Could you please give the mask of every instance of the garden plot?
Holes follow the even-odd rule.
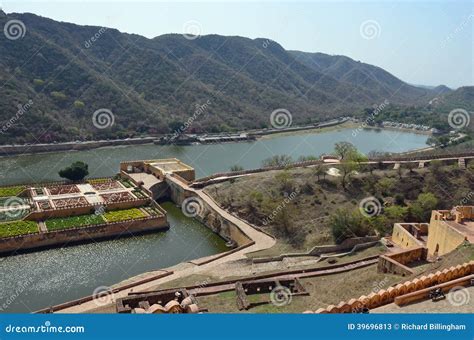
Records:
[[[10,222],[0,223],[0,238],[10,237],[15,236],[27,234],[38,233],[38,224],[33,221],[26,221],[20,220],[22,221],[16,221]]]
[[[107,212],[103,214],[91,214],[59,218],[55,218],[47,219],[45,222],[48,231],[53,231],[97,225],[101,224],[119,222],[143,218],[149,216],[147,213],[138,208],[133,208],[129,209],[117,210]]]
[[[116,192],[118,193],[114,193],[104,194],[100,195],[106,204],[131,200],[137,198],[130,193],[128,192]]]
[[[78,193],[80,192],[79,188],[75,185],[69,184],[71,185],[60,185],[47,187],[47,191],[48,191],[50,195],[58,195],[69,194]]]
[[[88,202],[84,197],[80,196],[78,197],[72,197],[68,198],[56,199],[52,200],[52,202],[55,208],[58,209],[73,208],[79,206],[88,205]]]
[[[13,186],[9,187],[0,187],[0,197],[7,197],[16,196],[20,194],[26,187],[24,186]]]
[[[124,189],[122,185],[117,181],[108,181],[110,182],[96,183],[92,184],[92,186],[95,190],[100,191],[106,191],[111,190]]]

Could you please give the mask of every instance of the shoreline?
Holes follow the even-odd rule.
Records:
[[[53,153],[83,151],[104,148],[112,148],[154,144],[158,137],[149,136],[140,138],[79,142],[72,142],[44,144],[20,145],[0,145],[0,159],[15,156],[31,155]],[[343,129],[358,129],[361,125],[350,120],[346,120],[329,126],[307,126],[285,130],[277,131],[276,130],[255,132],[255,130],[250,130],[241,133],[254,134],[257,140],[270,139],[285,136],[292,136],[306,134],[316,134],[342,130]],[[433,134],[430,132],[411,129],[388,127],[381,128],[377,127],[367,126],[361,129],[379,130],[381,131],[385,130],[398,131],[429,136]],[[220,142],[215,144],[224,144],[227,142]],[[169,144],[170,146],[176,144]],[[423,150],[423,148],[416,150]]]

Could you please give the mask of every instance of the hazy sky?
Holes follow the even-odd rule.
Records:
[[[357,60],[380,66],[403,80],[413,84],[434,85],[445,84],[451,87],[474,84],[474,40],[474,6],[472,1],[376,1],[366,2],[344,1],[309,1],[305,2],[273,1],[256,2],[244,1],[240,2],[220,1],[209,2],[125,1],[6,1],[0,1],[1,6],[5,12],[30,12],[57,20],[80,24],[112,27],[124,32],[140,34],[150,38],[167,33],[193,32],[203,34],[237,35],[253,38],[261,37],[275,40],[287,49],[345,55]]]

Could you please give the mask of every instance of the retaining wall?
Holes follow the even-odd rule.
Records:
[[[337,306],[331,305],[326,308],[320,308],[314,313],[351,313],[359,311],[363,308],[367,308],[372,309],[394,302],[397,297],[439,285],[450,281],[468,276],[474,273],[474,260],[460,265],[455,266],[424,276],[390,287],[386,290],[382,289],[376,293],[373,292],[366,296],[364,295],[358,298],[340,302]]]
[[[99,204],[95,205],[89,204],[76,206],[72,208],[67,208],[55,209],[39,211],[34,211],[27,215],[24,219],[26,220],[39,221],[51,218],[65,217],[83,215],[94,213],[98,207],[105,206],[108,210],[125,209],[133,208],[142,206],[149,203],[151,199],[145,198],[140,199],[135,199],[124,201],[105,204]]]
[[[238,176],[274,170],[281,170],[289,168],[293,168],[310,166],[318,164],[326,164],[321,160],[313,160],[309,161],[291,163],[283,166],[279,166],[259,168],[230,172],[225,172],[217,173],[198,179],[190,185],[195,188],[201,188],[224,180],[217,180],[215,179],[221,177]],[[426,160],[431,160],[447,158],[455,158],[474,157],[474,152],[468,152],[466,153],[459,153],[447,155],[437,156],[402,157],[369,158],[369,162],[386,161],[403,161]]]
[[[186,187],[178,184],[171,179],[167,177],[166,180],[170,188],[171,198],[175,204],[182,205],[185,199],[192,197],[196,197],[195,201],[198,206],[195,218],[204,224],[214,232],[218,234],[223,238],[227,240],[233,240],[237,246],[245,246],[253,242],[238,226],[223,217],[193,191],[186,189]],[[179,182],[183,183],[184,185],[188,185],[189,182],[179,176],[173,174],[172,177]],[[208,198],[218,205],[220,205],[209,196],[207,195]]]
[[[426,260],[428,251],[425,247],[418,247],[390,254],[381,255],[379,258],[378,267],[378,272],[389,273],[405,276],[406,275],[410,275],[414,273],[414,271],[406,265],[416,261]]]
[[[5,254],[38,248],[67,245],[72,243],[85,242],[121,236],[129,236],[129,233],[137,234],[154,231],[161,231],[168,230],[169,226],[165,215],[161,216],[152,216],[140,219],[90,226],[40,233],[24,235],[0,239],[0,254]]]
[[[298,257],[313,256],[317,256],[328,253],[335,253],[347,251],[352,252],[368,248],[374,246],[379,243],[380,237],[376,236],[370,236],[366,237],[361,237],[348,239],[344,240],[341,244],[337,245],[329,245],[317,246],[313,247],[310,251],[301,253],[289,253],[271,257],[265,257],[252,259],[253,263],[263,263],[277,261],[281,261],[287,257]]]

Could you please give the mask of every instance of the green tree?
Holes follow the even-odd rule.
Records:
[[[406,164],[407,168],[409,169],[409,173],[412,174],[414,173],[414,169],[416,168],[418,164],[413,162],[409,162],[407,163]]]
[[[310,156],[301,156],[298,158],[298,162],[312,161],[317,160],[318,160],[318,157],[309,155]]]
[[[314,173],[317,177],[318,182],[320,180],[320,176],[323,176],[324,179],[326,175],[326,172],[324,168],[321,164],[319,164],[314,167]]]
[[[245,169],[242,166],[238,165],[234,165],[230,167],[230,171],[235,172],[239,171],[243,171]]]
[[[85,106],[84,102],[77,100],[73,102],[73,104],[76,109],[83,109]]]
[[[292,163],[293,161],[290,155],[276,155],[274,156],[266,159],[262,161],[262,166],[265,167],[284,166],[286,166]]]
[[[276,174],[275,178],[280,185],[280,191],[289,195],[290,193],[294,191],[294,182],[291,177],[290,173],[286,170],[283,171]]]
[[[377,192],[384,196],[389,196],[391,193],[396,184],[396,180],[392,178],[387,177],[383,177],[376,183],[375,187],[377,191]]]
[[[358,152],[357,151],[356,147],[352,144],[348,142],[337,142],[334,147],[334,151],[337,156],[338,156],[343,160],[347,158],[350,155],[356,152]]]
[[[367,161],[367,157],[359,152],[352,144],[345,142],[341,142],[350,145],[340,146],[338,147],[341,149],[349,148],[344,152],[344,158],[343,156],[340,162],[339,167],[341,171],[341,183],[343,188],[346,189],[346,181],[350,174],[361,169],[362,163]],[[339,142],[335,145],[340,144]]]
[[[343,242],[345,239],[355,237],[362,237],[368,235],[370,232],[369,225],[365,219],[361,215],[358,211],[348,211],[344,209],[338,209],[331,217],[329,223],[335,243],[339,244]]]
[[[59,176],[63,178],[65,178],[72,181],[78,181],[83,179],[89,174],[88,169],[88,165],[85,163],[80,161],[76,161],[69,166],[59,171]]]
[[[411,215],[421,222],[425,222],[429,220],[431,215],[431,211],[435,209],[438,203],[438,200],[434,194],[430,192],[422,193],[418,195],[417,199],[410,207],[410,211]]]

